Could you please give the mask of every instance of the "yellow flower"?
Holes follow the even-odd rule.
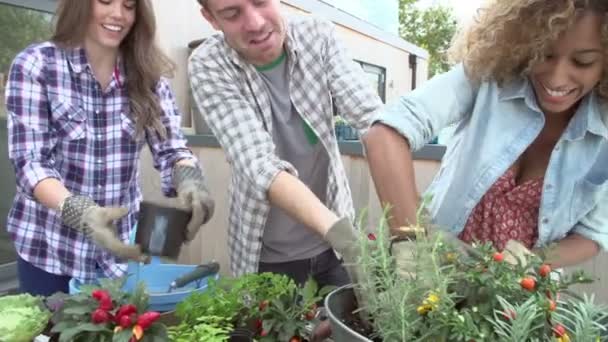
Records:
[[[424,315],[436,308],[438,303],[439,303],[440,298],[436,293],[432,292],[423,300],[422,305],[417,308],[417,312],[421,315]]]
[[[422,305],[417,308],[417,311],[419,315],[425,315],[434,308],[431,305],[427,304],[424,305]]]
[[[562,336],[557,338],[557,342],[571,342],[571,341],[568,334],[566,333]],[[599,342],[599,338],[598,336],[598,340]]]
[[[448,252],[450,253],[446,253],[446,260],[451,263],[452,262],[456,261],[458,258],[456,253]]]
[[[440,298],[439,297],[437,294],[433,293],[432,293],[426,298],[425,303],[426,304],[436,304],[438,303]]]

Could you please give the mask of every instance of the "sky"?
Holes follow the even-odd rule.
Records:
[[[368,21],[391,33],[398,34],[398,0],[322,0],[338,8],[346,11],[360,18]],[[430,6],[436,4],[441,4],[449,6],[453,8],[455,16],[460,22],[465,23],[469,21],[484,0],[419,0],[418,5],[422,7]]]

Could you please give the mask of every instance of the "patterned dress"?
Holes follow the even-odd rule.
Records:
[[[534,246],[538,238],[538,216],[543,183],[543,177],[528,180],[520,184],[515,183],[517,175],[514,168],[510,168],[507,172],[496,181],[473,210],[469,217],[464,229],[458,237],[465,242],[490,242],[499,250],[503,250],[508,240],[517,240],[529,249]]]

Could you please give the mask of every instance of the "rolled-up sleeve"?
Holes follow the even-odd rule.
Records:
[[[602,251],[608,250],[608,205],[606,204],[608,200],[608,196],[606,194],[598,203],[594,209],[593,209],[575,225],[572,231],[586,238],[596,242],[600,247]]]
[[[189,75],[193,96],[205,120],[225,152],[227,160],[233,168],[233,172],[250,184],[254,190],[254,196],[259,200],[267,200],[267,192],[275,178],[280,171],[286,171],[297,177],[297,172],[291,164],[278,158],[275,153],[275,146],[271,136],[265,129],[251,104],[251,99],[245,98],[240,89],[242,81],[232,75],[230,69],[230,63],[222,59],[227,57],[218,56],[219,51],[204,52],[197,50],[193,54],[189,62]]]
[[[27,49],[16,57],[11,67],[8,77],[5,94],[5,100],[7,109],[8,147],[9,158],[16,173],[17,191],[33,199],[33,192],[38,183],[47,178],[55,178],[62,181],[61,177],[54,167],[54,161],[52,152],[56,143],[56,138],[50,127],[50,116],[46,94],[46,88],[44,76],[44,63],[42,57],[35,52]]]
[[[460,64],[444,74],[435,76],[421,86],[384,107],[373,120],[374,123],[381,123],[393,128],[407,139],[412,150],[418,150],[437,135],[440,130],[451,124],[461,120],[472,112],[476,94],[476,88],[468,78],[462,65]]]
[[[172,182],[172,173],[175,163],[180,160],[188,159],[196,161],[195,157],[187,146],[187,142],[181,129],[181,115],[176,103],[168,81],[162,77],[156,88],[156,93],[159,99],[161,108],[161,121],[166,130],[166,136],[163,140],[157,133],[147,129],[146,136],[153,158],[153,166],[159,171],[161,179],[161,190],[165,196],[173,197],[177,194]]]

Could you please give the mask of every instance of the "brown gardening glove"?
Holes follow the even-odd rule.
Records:
[[[190,241],[194,239],[201,227],[209,221],[213,215],[214,211],[214,202],[209,193],[205,185],[205,181],[201,169],[196,167],[185,165],[175,165],[173,172],[173,183],[177,191],[178,197],[181,203],[193,213],[187,227],[186,241]]]
[[[65,199],[64,203],[61,207],[61,219],[64,224],[83,233],[97,245],[109,251],[113,254],[121,258],[142,262],[147,261],[148,257],[142,254],[140,246],[126,244],[119,239],[116,233],[116,226],[112,222],[125,216],[128,212],[128,208],[108,208],[98,206],[90,197],[77,195],[73,195]]]

